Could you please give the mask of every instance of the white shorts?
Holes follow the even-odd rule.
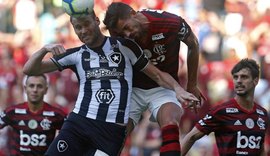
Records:
[[[151,114],[150,121],[156,122],[157,114],[161,106],[166,103],[171,102],[177,104],[182,110],[182,107],[180,103],[176,97],[176,93],[174,91],[160,87],[155,88],[151,89],[142,89],[134,87],[133,86],[132,95],[130,109],[130,113],[129,118],[133,119],[134,125],[137,125],[141,117],[142,113],[148,109],[150,109],[149,110]]]

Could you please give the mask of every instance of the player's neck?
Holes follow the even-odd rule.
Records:
[[[43,102],[42,102],[38,104],[29,103],[28,101],[28,105],[29,109],[32,113],[36,113],[42,109],[43,107]]]
[[[235,99],[240,106],[241,107],[247,110],[252,110],[254,105],[254,103],[253,98],[254,100],[253,96],[241,97],[243,96],[236,96]]]

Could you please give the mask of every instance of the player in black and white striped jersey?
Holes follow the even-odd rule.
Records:
[[[180,101],[191,100],[198,100],[197,98],[180,87],[174,79],[166,73],[159,70],[147,60],[140,47],[134,42],[128,39],[107,37],[102,34],[99,27],[100,21],[94,14],[83,15],[78,17],[71,17],[70,19],[76,34],[84,44],[82,46],[66,50],[62,45],[56,44],[50,44],[43,47],[31,56],[24,67],[24,73],[30,75],[50,72],[58,70],[70,69],[74,71],[78,78],[80,87],[78,96],[75,107],[64,124],[58,136],[51,145],[45,155],[82,155],[86,154],[91,155],[118,155],[124,140],[125,136],[126,125],[128,121],[130,100],[132,88],[132,84],[133,70],[138,70],[145,73],[163,87],[171,89],[175,91],[177,96]],[[49,60],[43,59],[48,52],[54,56]]]

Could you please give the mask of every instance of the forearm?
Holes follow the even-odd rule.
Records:
[[[156,77],[156,82],[162,87],[173,90],[177,93],[184,91],[185,91],[173,77],[169,74],[165,72],[161,72],[160,74],[156,76],[157,78]]]
[[[41,49],[34,53],[25,64],[23,68],[23,70],[24,74],[29,75],[37,75],[43,73],[41,69],[42,69],[42,61],[45,56],[48,52],[43,48],[41,48]]]

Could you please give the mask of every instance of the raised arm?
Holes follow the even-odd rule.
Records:
[[[195,127],[183,138],[185,139],[181,140],[181,156],[185,156],[190,149],[196,141],[205,135],[205,134],[200,131]]]
[[[160,71],[160,70],[151,63],[149,63],[143,71],[144,73],[156,82],[161,86],[165,88],[173,90],[176,92],[176,96],[179,101],[183,104],[188,102],[189,101],[199,101],[194,95],[184,90],[174,78],[169,74],[165,72]]]
[[[54,71],[58,69],[51,59],[44,59],[45,55],[50,52],[53,55],[58,55],[65,52],[65,50],[63,46],[59,44],[49,44],[47,45],[46,45],[32,55],[26,63],[23,68],[23,70],[24,74],[29,75],[39,75],[43,73],[46,73]]]

